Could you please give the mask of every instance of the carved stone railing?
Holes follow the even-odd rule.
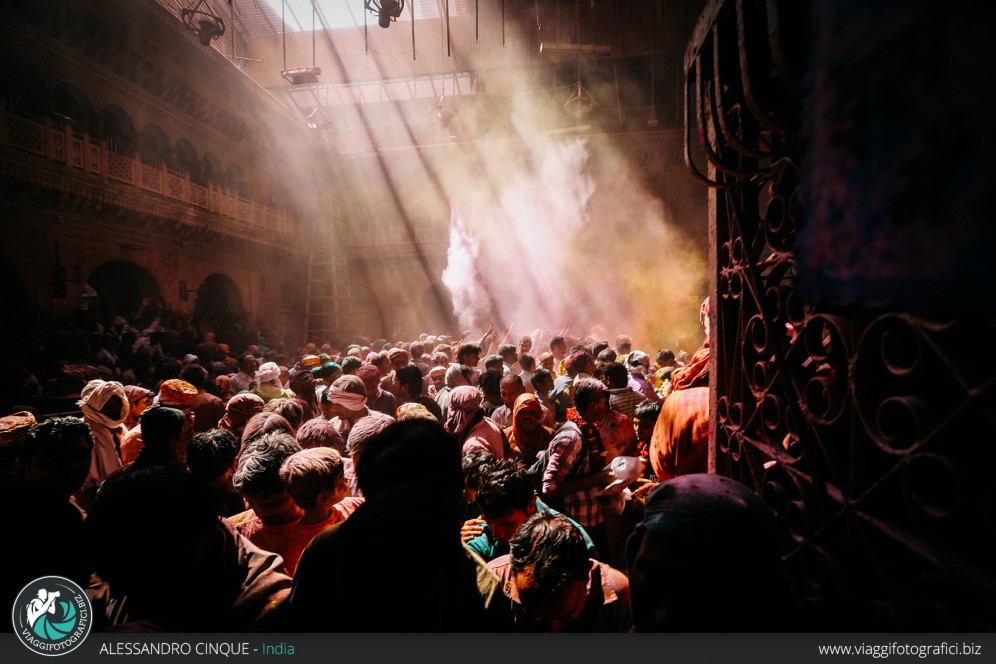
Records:
[[[212,183],[205,186],[190,181],[189,174],[173,170],[164,164],[155,165],[144,162],[136,156],[110,150],[107,141],[73,129],[68,123],[55,119],[37,120],[5,109],[0,115],[0,144],[49,159],[67,166],[209,211],[217,216],[220,230],[242,235],[248,227],[256,226],[292,238],[300,238],[303,230],[288,213],[255,203]]]

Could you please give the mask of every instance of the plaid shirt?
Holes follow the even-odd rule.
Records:
[[[556,432],[548,448],[548,463],[543,478],[543,493],[549,493],[556,490],[560,482],[582,478],[599,472],[602,468],[592,468],[589,453],[579,429],[575,424],[568,422]],[[564,495],[564,513],[585,527],[598,525],[604,521],[601,504],[596,497],[603,487],[595,487]]]

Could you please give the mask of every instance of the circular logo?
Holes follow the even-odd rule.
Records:
[[[12,614],[14,632],[22,643],[31,650],[39,654],[49,656],[63,655],[76,649],[86,638],[92,626],[92,606],[83,589],[71,580],[57,576],[45,576],[32,581],[21,590],[14,603]]]

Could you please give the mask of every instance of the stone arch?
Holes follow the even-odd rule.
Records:
[[[203,169],[203,178],[207,181],[211,181],[217,183],[221,181],[224,175],[224,171],[220,159],[213,153],[209,151],[204,154],[202,169]]]
[[[103,135],[107,141],[108,149],[119,154],[128,155],[134,154],[136,150],[137,134],[134,124],[129,114],[122,108],[116,105],[109,105],[101,111],[100,119],[103,129]]]
[[[146,125],[143,129],[141,137],[141,150],[140,154],[142,162],[157,167],[164,162],[168,163],[171,152],[171,142],[164,130],[157,125],[151,123]]]
[[[237,164],[230,164],[227,173],[227,181],[229,189],[243,198],[248,198],[247,182],[246,177],[242,169]]]
[[[175,148],[175,165],[179,170],[189,173],[197,170],[199,160],[197,152],[193,145],[186,139],[181,138],[176,141]]]
[[[145,268],[128,261],[117,260],[102,264],[91,273],[85,282],[97,293],[98,318],[109,319],[115,316],[123,316],[131,323],[151,321],[158,309],[161,296],[161,290],[156,280]]]
[[[53,88],[53,110],[57,118],[61,119],[77,133],[87,132],[95,135],[99,130],[98,116],[95,105],[87,93],[77,85],[68,81],[62,81]]]
[[[7,54],[0,54],[0,90],[9,109],[19,115],[41,119],[47,114],[49,107],[49,100],[47,90],[43,80],[36,70],[31,65],[17,57]]]
[[[195,303],[193,317],[198,323],[206,322],[215,329],[224,329],[234,321],[243,316],[245,312],[242,296],[236,283],[229,276],[219,273],[215,273],[206,277],[201,283],[197,290],[197,298]]]

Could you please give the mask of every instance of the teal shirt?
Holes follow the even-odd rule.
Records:
[[[509,553],[509,545],[501,543],[495,538],[487,525],[485,525],[483,534],[466,543],[468,547],[486,561],[490,561],[498,557]],[[598,553],[591,539],[583,527],[569,517],[565,517],[579,530],[583,537],[588,551],[589,557],[597,559]],[[537,498],[536,503],[537,512],[557,516],[563,514],[550,507]]]

